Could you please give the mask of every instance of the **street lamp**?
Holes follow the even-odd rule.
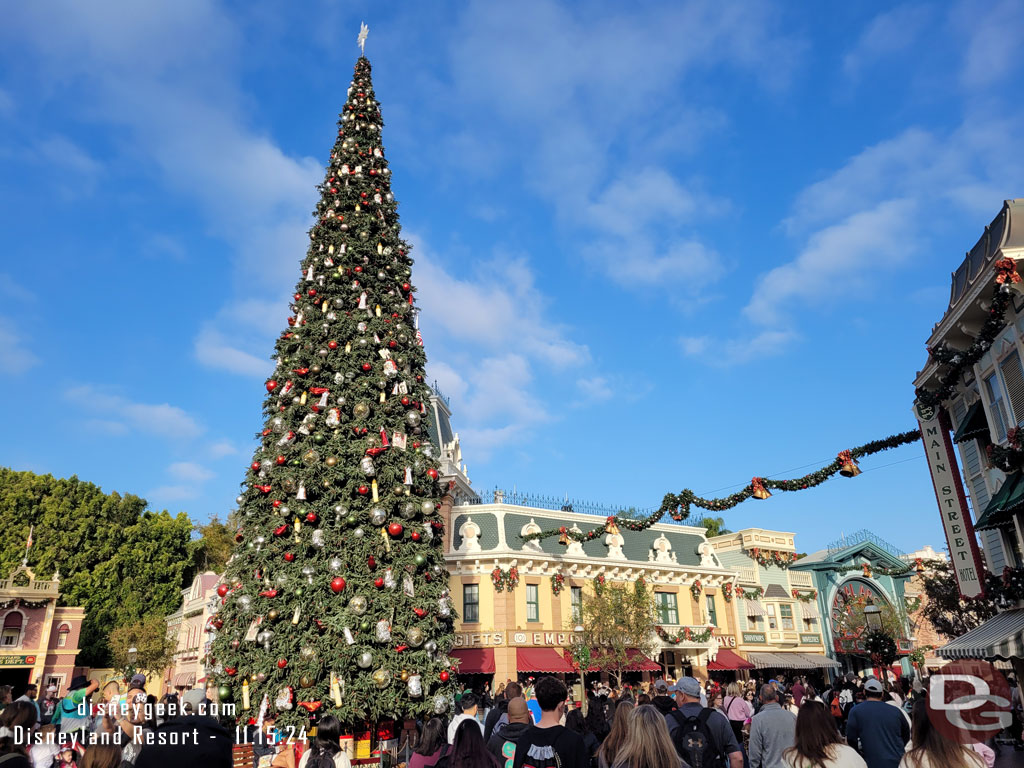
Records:
[[[882,627],[881,609],[877,606],[871,598],[868,598],[864,610],[865,620],[868,627],[874,630],[880,630]]]

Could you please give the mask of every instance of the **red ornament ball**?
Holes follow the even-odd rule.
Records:
[[[432,467],[427,470],[428,476],[435,481],[438,477],[438,471]]]
[[[407,396],[403,396],[400,400],[401,404],[404,406],[409,406],[411,402],[411,399]]]
[[[237,668],[233,667],[225,667],[225,671],[228,676],[235,676],[237,673]]]
[[[361,266],[356,265],[358,266],[354,267],[354,271],[357,273],[361,273],[363,271]]]
[[[265,385],[268,392],[272,392],[278,387],[278,382],[274,380],[268,380]]]
[[[421,534],[417,531],[413,531],[411,534],[411,539],[415,542],[419,542],[421,539]]]
[[[450,678],[450,673],[446,670],[442,670],[439,674],[439,679],[443,682],[448,682]]]
[[[374,586],[379,589],[384,587],[384,579],[381,577],[379,577],[374,580]]]
[[[283,557],[286,562],[293,562],[295,559],[295,554],[291,552],[286,552]]]
[[[285,464],[287,460],[285,456],[283,455],[278,455],[276,458],[276,464],[280,466]]]
[[[361,495],[366,495],[370,492],[368,487],[364,485],[360,485],[357,490],[357,492]]]
[[[310,523],[315,523],[317,520],[317,516],[315,512],[308,512],[305,517],[306,521]]]
[[[388,526],[388,531],[390,535],[396,538],[401,536],[404,530],[403,526],[400,523],[394,522]]]
[[[411,291],[412,287],[410,283],[407,282],[402,284],[402,290],[407,293]]]
[[[332,350],[337,349],[339,345],[337,341],[332,340],[328,342],[328,348]]]
[[[283,658],[282,658],[277,661],[277,664],[278,668],[283,669],[287,667],[288,663],[287,659]]]
[[[370,362],[366,362],[361,365],[361,369],[365,372],[368,372],[372,370],[372,366]]]
[[[346,582],[344,578],[339,577],[335,577],[330,583],[331,590],[335,593],[339,593],[343,591],[346,586]]]
[[[374,556],[370,555],[367,559],[367,565],[370,570],[375,570],[377,564]]]
[[[260,467],[260,462],[258,461],[253,461],[251,465],[251,469],[254,471],[258,471]]]
[[[226,584],[220,584],[217,588],[217,593],[220,597],[224,597],[228,594],[229,590],[229,586]]]

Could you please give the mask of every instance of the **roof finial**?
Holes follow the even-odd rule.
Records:
[[[365,54],[365,44],[369,31],[368,27],[364,21],[361,25],[360,31],[357,40],[359,46],[361,50],[361,54]]]

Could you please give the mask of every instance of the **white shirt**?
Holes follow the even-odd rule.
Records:
[[[828,751],[829,758],[823,763],[817,764],[815,768],[867,768],[866,763],[856,750],[846,744],[833,744]],[[788,768],[812,768],[794,759],[784,751],[783,756],[783,764]]]
[[[476,719],[474,715],[469,715],[464,713],[460,713],[454,718],[449,726],[447,735],[449,744],[453,744],[456,731],[461,724],[466,720],[472,720],[481,728],[481,734],[483,734],[483,725]]]

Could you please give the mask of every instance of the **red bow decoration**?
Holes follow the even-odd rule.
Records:
[[[298,702],[298,706],[305,708],[310,714],[318,710],[323,703],[320,701],[305,701],[303,702]]]
[[[259,592],[259,596],[263,597],[272,598],[276,597],[278,593],[276,589],[270,589]]]
[[[997,284],[1011,283],[1019,283],[1023,281],[1017,271],[1015,259],[1007,257],[999,260],[995,263],[995,267],[997,274],[996,280]]]

